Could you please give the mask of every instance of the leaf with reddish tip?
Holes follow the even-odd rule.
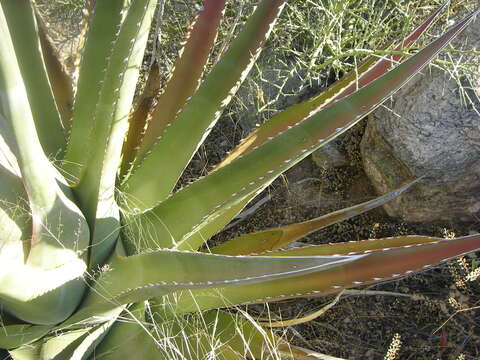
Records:
[[[440,37],[410,58],[358,91],[338,101],[320,112],[309,117],[243,157],[197,181],[178,192],[151,210],[135,216],[128,226],[134,238],[141,238],[152,247],[158,244],[164,247],[171,247],[179,249],[191,249],[198,245],[189,241],[190,237],[236,205],[260,192],[277,177],[316,150],[352,127],[366,115],[372,111],[422,69],[469,23],[479,10],[477,10],[453,26]]]
[[[382,205],[398,196],[415,184],[419,180],[415,180],[398,189],[370,201],[366,202],[347,208],[343,209],[306,221],[256,232],[242,235],[210,249],[212,253],[228,255],[245,255],[278,249],[304,237],[323,228],[361,214]]]
[[[402,59],[404,55],[396,54],[390,56],[386,56],[379,59],[375,57],[370,57],[357,69],[347,74],[340,80],[331,85],[327,90],[301,103],[294,105],[283,111],[275,115],[263,125],[256,129],[251,133],[225,158],[216,166],[216,170],[228,164],[240,156],[246,154],[256,147],[260,146],[274,137],[313,113],[319,111],[336,100],[341,99],[362,88],[388,71],[391,66]],[[419,38],[445,8],[449,3],[445,3],[440,7],[393,49],[394,53],[407,48]]]
[[[399,278],[421,271],[448,260],[480,249],[480,234],[451,239],[438,239],[434,238],[426,241],[425,237],[420,237],[418,243],[410,242],[413,238],[396,238],[390,239],[397,247],[380,248],[353,253],[365,255],[361,259],[332,268],[288,279],[282,279],[231,288],[192,290],[188,293],[183,292],[169,296],[172,302],[176,304],[176,311],[180,313],[209,309],[251,302],[275,301],[290,298],[316,296],[321,296],[337,292],[342,289]],[[312,248],[311,254],[307,248],[299,250],[310,255],[317,254],[316,248]],[[363,245],[361,241],[353,244]]]
[[[175,63],[172,73],[152,112],[148,116],[147,128],[142,136],[136,136],[138,140],[133,146],[133,151],[128,148],[128,152],[135,152],[140,162],[162,135],[166,127],[172,124],[178,113],[197,89],[199,85],[212,47],[214,43],[225,6],[225,0],[205,0],[201,11],[194,20],[191,25],[186,38],[186,43]],[[139,147],[138,152],[134,150]]]
[[[168,197],[188,163],[217,121],[221,113],[252,67],[261,50],[262,45],[268,36],[285,3],[285,0],[265,0],[260,3],[230,47],[212,69],[193,96],[185,105],[177,116],[175,121],[161,134],[156,134],[162,138],[150,149],[144,148],[149,154],[134,167],[133,172],[123,184],[122,190],[137,202],[131,208],[139,208],[143,210],[153,207]]]
[[[313,272],[333,266],[339,266],[345,262],[356,261],[362,256],[308,257],[235,257],[219,255],[161,250],[128,257],[114,256],[109,263],[108,269],[100,275],[93,285],[82,306],[67,322],[63,327],[112,310],[123,304],[143,301],[155,297],[159,297],[176,290],[232,286],[238,286],[244,284],[269,281],[269,279],[293,277],[299,274]]]

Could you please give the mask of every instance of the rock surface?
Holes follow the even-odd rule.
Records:
[[[370,116],[361,146],[364,169],[378,192],[384,193],[398,186],[403,182],[426,174],[425,179],[412,190],[384,207],[391,216],[401,217],[405,220],[418,222],[439,220],[472,221],[480,216],[480,78],[463,76],[462,81],[463,93],[455,80],[442,70],[431,67],[413,79],[388,102]],[[464,49],[480,49],[480,20],[475,21],[460,36],[456,41],[455,46],[462,44]],[[464,55],[460,58],[453,59],[463,64],[467,62],[475,64],[476,70],[480,72],[480,56],[471,54]]]

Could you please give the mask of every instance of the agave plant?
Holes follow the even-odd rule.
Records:
[[[207,74],[203,74],[225,6],[225,0],[206,0],[191,27],[185,45],[158,100],[154,90],[159,87],[158,70],[153,68],[142,94],[134,96],[157,0],[86,0],[81,56],[75,80],[66,75],[34,6],[30,0],[0,0],[0,113],[1,124],[0,209],[0,313],[1,317],[0,346],[12,359],[118,359],[130,354],[147,359],[201,359],[213,355],[221,359],[268,358],[269,345],[279,340],[275,334],[251,320],[218,309],[233,305],[332,294],[347,288],[405,276],[480,248],[480,234],[446,240],[424,236],[408,236],[286,249],[280,248],[318,229],[377,207],[411,187],[418,179],[383,197],[304,222],[247,234],[210,248],[203,246],[279,175],[354,125],[433,59],[478,13],[478,9],[414,55],[405,59],[397,51],[412,44],[437,17],[443,5],[396,47],[391,57],[369,59],[355,72],[348,74],[325,92],[276,114],[242,141],[210,174],[179,190],[174,190],[185,168],[252,67],[286,1],[282,0],[262,0],[228,49]],[[281,358],[314,358],[318,355],[280,341],[277,351]],[[187,314],[201,311],[203,325],[198,328]],[[170,330],[168,338],[160,331],[162,327]]]

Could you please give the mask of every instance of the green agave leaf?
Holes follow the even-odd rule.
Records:
[[[104,262],[113,249],[120,230],[119,211],[114,197],[115,193],[115,182],[120,161],[122,145],[128,126],[128,118],[130,111],[151,23],[156,5],[156,0],[139,0],[131,3],[114,43],[100,93],[94,116],[94,135],[90,142],[91,149],[106,149],[102,151],[94,151],[85,164],[83,175],[75,191],[81,207],[94,231],[92,242],[90,263],[93,267]]]
[[[75,191],[79,195],[79,199],[87,213],[94,212],[88,216],[94,220],[97,200],[99,196],[100,181],[102,176],[109,178],[109,183],[114,183],[120,157],[120,151],[128,122],[128,118],[141,63],[155,6],[155,0],[139,0],[131,3],[129,7],[125,9],[125,19],[119,29],[113,41],[113,45],[107,65],[93,119],[93,129],[95,136],[92,136],[89,142],[95,150],[87,160],[81,177]],[[113,143],[117,145],[113,150]],[[99,152],[98,149],[106,149]],[[114,172],[109,168],[115,168]]]
[[[123,357],[127,354],[133,354],[140,359],[155,359],[166,358],[160,356],[160,352],[156,345],[154,336],[149,332],[151,325],[146,321],[145,314],[145,307],[143,303],[137,303],[122,318],[115,322],[108,333],[99,345],[94,351],[94,358],[100,360],[105,360],[110,359],[115,360]]]
[[[85,269],[84,261],[89,241],[89,230],[84,218],[72,200],[72,195],[63,178],[58,173],[44,153],[38,137],[22,75],[3,10],[4,2],[0,11],[0,53],[0,102],[2,113],[5,117],[2,121],[3,138],[8,140],[16,156],[30,204],[33,222],[30,249],[24,264],[13,267],[2,268],[0,284],[0,301],[6,310],[23,320],[34,323],[45,324],[60,322],[70,315],[81,299],[85,285],[79,278]],[[44,278],[40,275],[52,276],[58,273],[61,280],[70,281],[68,285],[61,286],[57,279]],[[36,282],[28,284],[34,278]],[[25,276],[35,275],[29,279]],[[17,280],[16,273],[20,274]],[[50,287],[55,284],[55,288]]]
[[[28,199],[22,182],[20,178],[4,168],[0,165],[0,263],[2,267],[0,270],[0,279],[5,271],[9,268],[23,265],[24,260],[28,253],[29,247],[28,240],[31,236],[31,219],[28,207]]]
[[[128,194],[127,200],[129,209],[138,208],[142,210],[151,208],[168,197],[184,169],[219,117],[223,109],[228,103],[248,73],[259,54],[263,43],[268,36],[272,27],[284,6],[285,0],[264,0],[258,6],[230,47],[210,72],[197,91],[178,114],[176,119],[163,133],[155,146],[150,149],[150,153],[134,169],[133,173],[122,186],[122,190]],[[175,154],[174,160],[171,154]]]
[[[40,353],[40,349],[39,345],[35,344],[31,345],[29,345],[21,347],[17,349],[9,351],[9,354],[13,360],[38,360],[39,358]]]
[[[69,182],[76,185],[81,177],[81,173],[89,156],[85,152],[86,148],[97,152],[101,149],[93,148],[88,146],[94,136],[95,117],[94,116],[96,107],[99,102],[102,86],[113,46],[112,42],[116,39],[122,19],[122,10],[125,6],[126,0],[116,1],[94,1],[94,10],[87,12],[92,14],[88,22],[88,28],[78,75],[76,94],[74,102],[72,125],[63,166],[64,172],[70,175]]]
[[[186,38],[186,43],[174,65],[174,69],[154,109],[149,115],[146,129],[143,136],[134,133],[130,130],[130,136],[139,140],[137,142],[131,141],[133,149],[126,149],[127,153],[131,154],[129,161],[132,161],[135,153],[134,148],[138,147],[138,156],[140,160],[144,158],[146,153],[153,147],[167,126],[171,125],[179,111],[193,94],[199,86],[204,69],[217,34],[217,30],[225,7],[225,0],[205,0],[202,9],[192,23]],[[144,128],[138,129],[143,132]]]
[[[15,142],[10,132],[4,115],[3,114],[0,105],[0,166],[6,171],[20,178],[21,174],[18,164],[17,160],[12,150],[15,148]]]
[[[277,259],[273,257],[235,257],[189,252],[182,252],[167,250],[156,250],[156,251],[128,257],[116,256],[109,262],[108,269],[101,273],[99,277],[92,286],[92,290],[88,295],[81,308],[62,327],[84,320],[124,304],[142,301],[151,298],[163,296],[168,293],[180,289],[190,289],[208,287],[236,286],[248,283],[263,282],[269,279],[290,277],[334,266],[338,266],[344,262],[355,261],[360,258],[351,256],[329,257],[284,257]]]
[[[73,83],[64,65],[61,61],[51,39],[47,36],[47,28],[42,19],[38,11],[35,11],[35,16],[38,26],[38,33],[47,75],[51,86],[52,92],[60,117],[63,129],[68,129],[71,127],[71,123],[73,100]]]
[[[97,346],[102,343],[103,339],[108,333],[119,315],[124,310],[121,308],[116,310],[111,320],[105,322],[99,325],[82,328],[55,335],[43,343],[41,350],[39,359],[44,360],[79,360],[88,359],[90,355],[94,352]]]
[[[73,86],[76,94],[77,90],[77,82],[79,74],[80,69],[80,65],[85,52],[86,42],[87,35],[90,28],[96,3],[96,0],[85,0],[84,5],[82,12],[82,16],[81,21],[79,27],[79,33],[77,45],[73,55],[73,69],[72,76]]]
[[[14,325],[2,326],[0,329],[0,348],[7,349],[13,349],[21,346],[35,341],[41,338],[49,332],[52,327],[51,326],[33,325],[26,325]]]
[[[275,115],[263,125],[256,129],[244,139],[241,142],[233,151],[216,166],[216,170],[230,163],[237,158],[251,151],[255,148],[262,145],[278,134],[287,130],[290,126],[294,126],[300,121],[315,112],[319,111],[336,100],[343,98],[362,88],[388,71],[392,65],[402,60],[403,55],[397,54],[379,59],[375,57],[370,57],[355,71],[350,72],[341,79],[333,84],[325,91],[301,103],[294,105]],[[441,6],[434,12],[421,24],[396,46],[392,51],[395,53],[407,48],[419,38],[445,8],[448,4],[448,2]]]
[[[12,54],[15,58],[14,62],[18,64],[18,68],[27,93],[28,100],[40,141],[46,154],[50,156],[59,155],[65,147],[65,137],[48,78],[46,74],[45,67],[37,34],[37,26],[30,0],[2,0],[0,3],[5,17],[3,21],[9,32],[13,48]],[[2,52],[2,57],[7,55]]]
[[[420,238],[417,243],[409,242],[413,238],[392,239],[392,245],[397,247],[380,248],[376,250],[362,250],[363,242],[357,242],[360,248],[358,252],[353,251],[349,254],[365,255],[361,259],[328,269],[303,275],[290,279],[279,279],[261,283],[221,289],[194,289],[189,292],[182,292],[169,295],[166,299],[176,305],[176,312],[181,313],[223,307],[242,303],[253,302],[273,301],[298,297],[321,296],[337,292],[343,289],[402,277],[430,268],[436,264],[447,261],[452,258],[476,251],[480,248],[480,234],[452,239],[435,239],[425,242],[425,238]],[[310,253],[307,248],[299,249],[299,253],[318,254],[316,246]]]
[[[151,247],[159,246],[180,249],[194,249],[202,244],[192,244],[189,237],[199,231],[210,222],[234,206],[262,191],[270,182],[314,151],[350,128],[364,116],[373,110],[419,71],[471,21],[478,10],[449,29],[446,33],[404,62],[358,91],[336,102],[322,111],[314,114],[243,157],[199,180],[164,201],[155,208],[130,219],[129,228],[134,238],[140,238]]]
[[[419,180],[416,180],[407,184],[402,187],[373,200],[327,214],[304,222],[292,224],[242,235],[209,249],[213,253],[227,255],[245,255],[277,249],[289,244],[325,227],[345,220],[358,215],[382,205],[395,198],[415,184]]]
[[[136,357],[144,359],[204,359],[211,358],[227,360],[234,360],[245,359],[210,336],[204,329],[198,328],[192,319],[185,320],[180,318],[171,319],[155,325],[155,332],[151,323],[146,321],[144,304],[137,304],[132,311],[127,314],[123,320],[116,323],[105,339],[95,351],[95,359],[119,359],[125,354],[135,354]]]

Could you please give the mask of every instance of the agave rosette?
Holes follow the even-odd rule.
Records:
[[[172,358],[169,350],[188,358],[202,358],[212,350],[211,337],[221,339],[215,354],[222,359],[262,358],[272,342],[280,342],[278,350],[283,358],[311,358],[307,350],[289,346],[269,331],[243,318],[216,309],[231,305],[334,293],[342,289],[404,276],[480,248],[480,234],[446,240],[422,236],[409,236],[281,250],[283,246],[321,228],[381,205],[412,187],[416,181],[374,200],[300,223],[244,235],[204,252],[200,248],[282,173],[349,128],[374,109],[425,66],[470,22],[477,12],[472,13],[407,60],[396,54],[382,59],[370,58],[354,73],[348,74],[325,92],[281,112],[252,133],[209,174],[178,191],[173,191],[182,173],[253,66],[286,1],[282,0],[262,0],[221,58],[207,74],[203,74],[223,13],[226,0],[206,0],[190,28],[186,43],[160,96],[155,99],[160,80],[154,66],[143,93],[135,100],[134,96],[157,0],[87,1],[80,62],[74,82],[65,72],[52,46],[33,2],[26,0],[0,0],[0,124],[1,145],[0,290],[1,320],[0,345],[14,359],[118,359],[127,351],[143,358]],[[395,48],[394,54],[417,39],[446,6],[441,7]],[[203,321],[216,326],[199,329],[180,315],[205,310]],[[167,344],[157,330],[167,323],[173,336]]]

